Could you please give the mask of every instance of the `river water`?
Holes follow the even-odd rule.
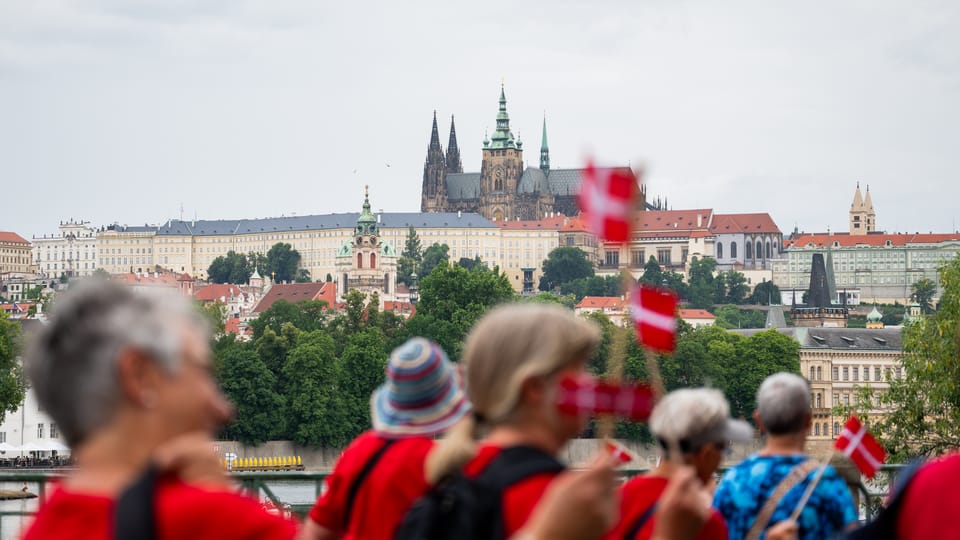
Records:
[[[268,486],[275,495],[283,502],[293,504],[311,504],[315,499],[315,488],[313,482],[282,481],[284,482],[268,482]],[[17,539],[22,528],[31,520],[31,516],[1,516],[0,521],[0,540],[13,540]],[[35,512],[38,507],[39,498],[0,501],[0,512]],[[8,482],[0,482],[0,489],[9,490],[18,490],[22,488],[22,484],[16,484]],[[37,484],[32,482],[28,484],[28,490],[33,493],[39,493]]]

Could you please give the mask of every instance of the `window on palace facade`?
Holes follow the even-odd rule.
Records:
[[[763,254],[762,245],[760,241],[756,241],[756,249],[755,254],[757,259],[759,259],[763,258]]]
[[[752,243],[748,240],[745,245],[745,259],[751,259],[753,258],[752,249]]]
[[[845,406],[849,406],[850,404],[850,395],[848,394],[844,394],[843,397],[844,404]]]
[[[659,249],[658,252],[658,260],[659,264],[666,266],[671,265],[671,250],[667,249]]]
[[[43,423],[39,423],[37,427],[37,437],[38,439],[42,439],[44,435],[44,425]]]
[[[51,423],[50,426],[50,438],[54,439],[59,437],[58,431],[55,423]]]
[[[834,437],[838,436],[840,430],[839,429],[839,424],[838,422],[834,422],[833,427],[833,435]]]
[[[822,394],[817,392],[816,397],[816,407],[818,408],[822,408]]]
[[[812,365],[809,369],[809,380],[814,380],[815,373],[815,369]]]
[[[848,381],[849,379],[849,368],[847,367],[843,367],[842,373],[843,375],[842,380],[844,381]]]
[[[0,443],[5,443],[6,441],[6,432],[0,432]]]
[[[737,257],[737,243],[735,242],[731,242],[730,249],[730,257],[736,259]]]
[[[832,378],[835,382],[839,380],[839,367],[834,366],[832,372]]]
[[[874,380],[877,381],[881,381],[881,368],[879,367],[875,367],[874,370]]]
[[[817,381],[822,380],[822,367],[818,366],[817,369]]]
[[[859,381],[859,368],[857,367],[853,367],[852,370],[852,380],[855,381]]]
[[[631,257],[632,265],[636,267],[640,267],[644,265],[645,261],[645,252],[642,250],[631,250]]]
[[[619,266],[619,251],[605,251],[605,266]]]
[[[896,377],[897,379],[901,379],[902,377],[902,368],[898,367],[896,369]]]
[[[820,425],[819,423],[815,423],[814,426],[814,434],[815,436],[819,436],[820,434]]]
[[[723,244],[718,242],[716,248],[717,258],[719,259],[723,258]]]
[[[837,406],[840,404],[839,395],[840,394],[836,393],[834,394],[833,395],[833,399],[832,404],[833,406]]]

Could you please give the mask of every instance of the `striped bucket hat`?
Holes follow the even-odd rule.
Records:
[[[371,397],[371,414],[374,430],[382,434],[399,436],[414,435],[431,436],[444,432],[470,410],[471,406],[459,383],[455,368],[439,345],[421,336],[410,339],[391,353],[386,370],[387,382],[376,390]]]

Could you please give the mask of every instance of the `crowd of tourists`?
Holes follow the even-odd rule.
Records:
[[[560,380],[586,376],[586,363],[601,339],[594,325],[555,305],[517,304],[495,308],[476,324],[466,340],[460,372],[436,343],[415,337],[391,352],[384,383],[371,397],[372,428],[347,446],[308,516],[300,524],[263,508],[258,502],[236,491],[211,449],[211,438],[234,412],[216,384],[205,322],[182,298],[142,293],[105,281],[88,281],[66,293],[28,350],[26,369],[38,399],[70,443],[77,466],[49,496],[24,534],[25,540],[133,538],[330,539],[595,539],[599,538],[710,539],[813,539],[846,535],[862,538],[959,538],[960,528],[950,517],[960,475],[960,458],[951,455],[923,466],[897,494],[874,528],[858,528],[858,514],[849,490],[833,468],[827,467],[798,515],[793,515],[816,467],[804,452],[811,419],[809,384],[796,374],[780,373],[767,378],[758,390],[755,423],[766,437],[763,448],[716,479],[717,470],[730,445],[753,438],[753,426],[731,418],[723,393],[707,388],[679,389],[660,398],[648,423],[663,456],[655,470],[617,486],[617,457],[600,447],[591,463],[571,469],[555,458],[561,447],[584,430],[589,416],[557,408]]]

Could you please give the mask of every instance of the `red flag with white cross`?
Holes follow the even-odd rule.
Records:
[[[579,196],[579,205],[589,229],[601,239],[612,242],[624,242],[629,241],[634,200],[637,190],[637,179],[629,169],[596,167],[589,161],[584,171]]]
[[[873,478],[877,471],[884,462],[886,457],[886,452],[855,416],[851,416],[841,432],[835,443],[835,448],[853,461],[860,471],[869,478]]]
[[[676,320],[675,316],[678,302],[676,295],[671,291],[643,284],[634,287],[631,292],[630,305],[631,318],[635,324],[637,339],[641,344],[655,350],[665,352],[673,352],[676,347]]]

